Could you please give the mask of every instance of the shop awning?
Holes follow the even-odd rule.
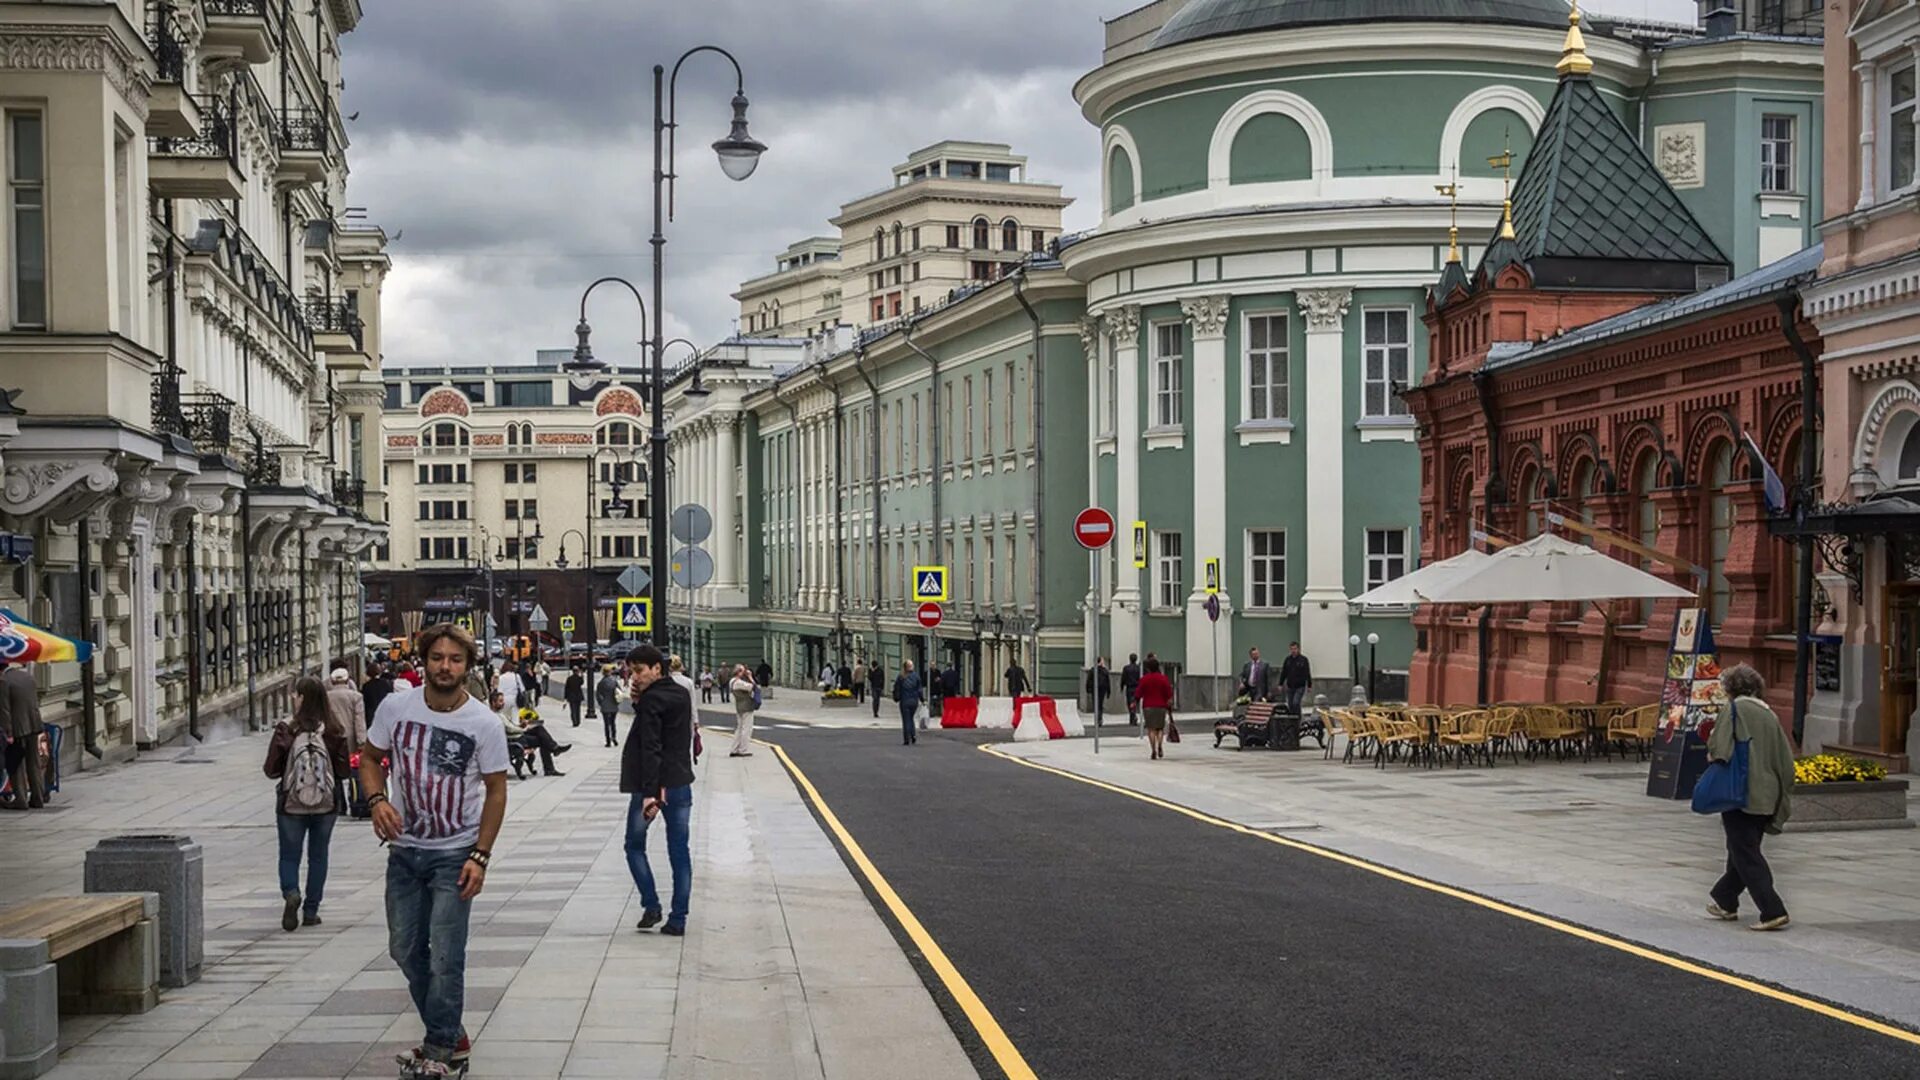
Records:
[[[36,627],[22,620],[10,610],[0,609],[0,660],[12,663],[69,661],[85,662],[91,658],[93,647],[89,642],[67,638]]]
[[[1866,536],[1920,533],[1920,504],[1903,497],[1891,496],[1854,504],[1827,504],[1814,507],[1804,518],[1783,515],[1769,518],[1768,530],[1774,537],[1827,536]]]

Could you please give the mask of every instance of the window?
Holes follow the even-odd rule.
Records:
[[[1154,565],[1155,583],[1154,600],[1156,608],[1173,609],[1180,607],[1182,600],[1183,579],[1182,536],[1176,532],[1159,532],[1154,534],[1155,561]]]
[[[922,247],[921,240],[921,232],[920,227],[916,226],[911,228],[910,233],[910,241],[912,250],[918,250]]]
[[[1017,586],[1019,575],[1016,542],[1016,537],[1010,533],[1006,538],[1006,559],[1008,570],[1005,581],[1005,600],[1008,605],[1017,605]]]
[[[922,264],[915,262],[912,267],[912,280],[916,282],[920,281],[922,277]],[[916,298],[916,311],[917,305],[918,298]]]
[[[1400,309],[1374,310],[1364,311],[1364,383],[1363,418],[1407,417],[1408,408],[1397,392],[1409,385],[1410,346],[1408,310]]]
[[[1278,610],[1286,607],[1286,533],[1282,530],[1247,530],[1247,601],[1250,610]]]
[[[876,228],[874,235],[873,248],[873,257],[876,261],[885,257],[885,231],[881,228]]]
[[[424,485],[430,482],[429,479],[430,474],[428,465],[422,464],[417,467],[417,483]]]
[[[1764,193],[1789,193],[1795,190],[1793,171],[1794,161],[1794,120],[1793,116],[1767,115],[1761,118],[1760,161],[1761,173],[1760,190]]]
[[[943,404],[944,408],[942,442],[940,449],[942,464],[950,467],[955,460],[954,451],[955,440],[954,433],[955,398],[954,385],[950,380],[945,383],[943,390]]]
[[[1734,521],[1733,501],[1726,489],[1732,478],[1732,451],[1730,443],[1721,442],[1711,455],[1704,479],[1707,497],[1706,513],[1709,529],[1707,558],[1710,593],[1709,616],[1713,625],[1723,625],[1729,607],[1730,587],[1726,572]]]
[[[1003,376],[1006,387],[1004,399],[1004,418],[1005,441],[1009,452],[1013,451],[1017,445],[1016,440],[1015,412],[1017,392],[1013,362],[1007,361],[1003,369]]]
[[[1036,253],[1044,253],[1046,249],[1045,240],[1045,234],[1043,230],[1037,229],[1031,231],[1031,250]]]
[[[1179,427],[1182,422],[1184,324],[1178,322],[1168,322],[1153,325],[1154,359],[1154,427]]]
[[[1407,531],[1394,529],[1368,529],[1365,536],[1366,550],[1366,589],[1373,590],[1405,575],[1406,569]]]
[[[969,281],[991,281],[994,275],[995,267],[994,262],[983,260],[970,260],[969,265]]]
[[[7,113],[8,211],[11,300],[11,325],[20,328],[45,328],[47,324],[47,248],[45,230],[45,163],[42,114],[36,111],[20,111]]]
[[[970,462],[974,457],[974,437],[975,423],[974,400],[974,384],[971,376],[966,376],[963,381],[964,391],[964,420],[965,424],[962,445],[962,459]]]
[[[902,294],[898,292],[894,292],[887,297],[889,316],[896,318],[900,317],[903,311],[902,306]]]
[[[364,425],[362,417],[352,415],[349,419],[348,438],[348,452],[351,477],[355,480],[363,480],[364,432]]]
[[[967,604],[976,606],[979,602],[976,590],[976,561],[975,542],[971,536],[964,541],[964,560],[962,565],[964,570],[963,595]]]
[[[390,410],[402,408],[403,385],[396,382],[385,383],[383,407]]]
[[[498,407],[547,407],[553,405],[553,384],[549,381],[532,381],[508,382],[503,381],[495,384]]]
[[[1119,343],[1111,337],[1105,337],[1106,355],[1105,378],[1106,405],[1104,419],[1106,435],[1117,435],[1117,401],[1118,373],[1117,354]]]
[[[521,480],[525,483],[534,483],[537,479],[537,465],[534,463],[526,463],[521,466]],[[464,472],[464,465],[462,469]]]
[[[519,483],[519,465],[515,463],[507,463],[504,467],[504,482],[510,484]]]
[[[1916,106],[1916,74],[1920,67],[1910,64],[1889,76],[1888,107],[1886,115],[1889,144],[1889,190],[1897,190],[1912,186],[1916,183]]]
[[[519,500],[513,499],[507,499],[504,505],[504,516],[506,520],[516,520],[520,517],[519,510]]]
[[[419,558],[423,560],[428,560],[432,558],[432,539],[423,537],[419,541]]]
[[[1253,314],[1245,320],[1246,337],[1244,370],[1247,378],[1244,417],[1251,421],[1288,420],[1288,320],[1285,314]]]
[[[946,225],[946,238],[945,247],[952,248],[958,249],[961,245],[960,236],[960,226],[956,225]]]
[[[1009,252],[1017,252],[1019,248],[1019,237],[1020,227],[1016,221],[1010,218],[1002,222],[1002,250]]]
[[[903,239],[903,226],[897,222],[892,225],[892,234],[893,254],[897,256],[904,252]]]
[[[987,250],[990,246],[990,237],[991,227],[989,221],[984,217],[979,217],[972,222],[972,248],[979,250]]]
[[[983,410],[984,432],[983,451],[990,465],[994,452],[994,412],[992,408],[994,380],[993,373],[990,369],[983,374],[983,386],[982,399],[985,406]]]
[[[1652,496],[1658,482],[1659,455],[1651,450],[1644,452],[1634,472],[1633,487],[1636,538],[1640,545],[1651,550],[1657,548],[1660,530],[1660,511]],[[1655,601],[1647,598],[1639,603],[1641,625],[1652,621]],[[1641,558],[1639,568],[1650,573],[1656,571],[1656,563],[1650,558]]]
[[[616,421],[605,425],[596,432],[596,440],[599,445],[624,446],[636,446],[643,445],[637,425],[624,421]]]

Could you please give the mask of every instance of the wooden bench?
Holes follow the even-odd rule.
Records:
[[[1250,745],[1268,745],[1272,714],[1276,707],[1273,702],[1250,703],[1244,715],[1236,720],[1231,716],[1215,722],[1215,748],[1219,747],[1224,737],[1231,735],[1236,738],[1238,748],[1244,750]]]
[[[153,893],[108,893],[39,899],[0,909],[0,998],[7,1004],[0,1011],[0,1080],[41,1076],[58,1064],[58,1015],[80,1013],[134,1014],[149,1011],[157,1004],[159,971],[158,896]]]

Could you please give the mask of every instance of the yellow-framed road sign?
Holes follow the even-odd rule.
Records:
[[[947,603],[950,598],[950,577],[949,568],[944,565],[913,567],[912,598],[915,603],[928,602]]]
[[[1217,595],[1220,591],[1220,558],[1208,558],[1204,564],[1204,592],[1209,595]]]
[[[615,619],[616,628],[622,631],[644,633],[651,631],[651,597],[621,597],[616,600]]]
[[[1132,524],[1133,546],[1133,555],[1132,566],[1137,569],[1145,569],[1148,565],[1148,535],[1147,522],[1143,520],[1137,520]]]
[[[563,634],[570,634],[574,632],[577,624],[574,616],[570,615],[562,615],[559,621],[560,629]]]

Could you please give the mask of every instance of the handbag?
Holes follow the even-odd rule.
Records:
[[[1733,724],[1733,750],[1727,762],[1711,761],[1697,781],[1692,794],[1692,810],[1701,814],[1715,814],[1743,809],[1746,805],[1749,783],[1749,740],[1739,739],[1737,710],[1729,701],[1729,723]]]
[[[1166,738],[1168,742],[1179,743],[1181,739],[1177,726],[1170,714],[1167,723],[1167,733]]]

